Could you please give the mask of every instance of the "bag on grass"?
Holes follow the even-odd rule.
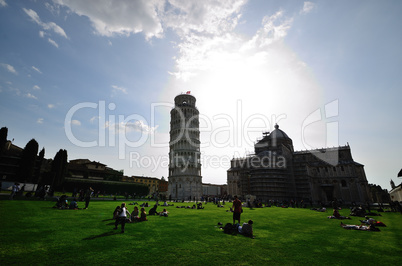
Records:
[[[224,233],[228,234],[232,234],[235,233],[236,228],[235,227],[235,226],[230,223],[227,223],[224,227],[223,229]]]

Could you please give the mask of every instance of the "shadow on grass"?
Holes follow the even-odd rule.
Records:
[[[102,234],[88,237],[87,237],[82,240],[92,240],[98,238],[110,236],[114,235],[121,234],[121,233],[114,231],[110,231],[112,232],[107,232]]]

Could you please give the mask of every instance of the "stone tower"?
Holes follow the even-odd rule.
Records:
[[[169,194],[172,199],[185,200],[199,200],[202,195],[202,183],[200,157],[200,149],[199,112],[195,105],[197,99],[188,92],[185,94],[181,94],[175,97],[175,106],[171,111],[169,154]]]

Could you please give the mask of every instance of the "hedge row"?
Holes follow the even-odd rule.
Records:
[[[114,194],[124,195],[126,192],[130,195],[134,195],[140,196],[144,196],[148,195],[149,191],[148,186],[140,184],[124,182],[112,181],[97,180],[85,179],[80,179],[66,178],[63,184],[63,190],[72,192],[75,188],[78,192],[81,189],[86,189],[91,186],[95,192],[99,191],[103,194]]]

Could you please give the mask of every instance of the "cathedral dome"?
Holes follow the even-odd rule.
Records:
[[[264,133],[265,136],[259,141],[255,144],[255,154],[258,154],[264,151],[276,149],[282,145],[286,146],[289,150],[293,151],[293,145],[292,140],[284,131],[280,130],[278,125],[276,123],[275,128],[272,132],[268,132]]]
[[[271,139],[275,138],[277,139],[281,138],[290,139],[287,134],[283,131],[279,129],[279,125],[276,124],[275,126],[275,130],[274,130],[269,134],[269,138]]]

